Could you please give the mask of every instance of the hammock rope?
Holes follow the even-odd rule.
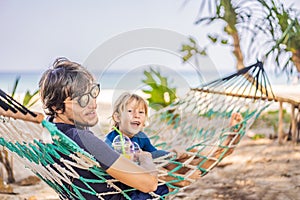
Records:
[[[174,152],[161,157],[154,159],[158,171],[159,185],[167,184],[171,191],[163,197],[151,192],[153,199],[163,199],[176,193],[196,180],[195,174],[200,172],[200,176],[204,176],[218,164],[224,157],[229,155],[238,144],[247,129],[260,114],[275,99],[267,77],[263,68],[262,63],[258,62],[231,75],[217,80],[197,88],[192,88],[185,97],[150,116],[150,125],[145,130],[157,148],[167,150],[177,146],[184,147],[187,157],[183,159],[177,159]],[[122,190],[118,185],[118,180],[108,179],[106,173],[92,155],[84,151],[73,141],[57,129],[55,125],[45,120],[42,114],[33,113],[0,89],[0,145],[8,149],[39,177],[57,192],[62,199],[84,199],[83,194],[88,193],[103,199],[108,195],[121,193],[126,199],[130,199],[129,193],[135,189]],[[115,191],[99,193],[93,189],[92,184],[105,183],[110,187]],[[91,171],[98,179],[88,179],[80,176],[74,168]],[[241,113],[243,120],[234,125],[230,125],[230,118],[235,113]],[[85,187],[80,187],[73,183],[74,178]]]
[[[219,163],[223,158],[231,153],[252,123],[260,114],[264,110],[274,101],[275,97],[268,79],[261,62],[257,63],[243,69],[232,75],[213,81],[198,88],[194,88],[189,91],[186,96],[166,108],[161,110],[150,117],[150,126],[146,128],[145,132],[149,134],[155,146],[166,150],[171,149],[175,146],[185,147],[185,149],[190,155],[190,159],[178,161],[172,159],[168,161],[176,166],[171,172],[165,173],[176,178],[176,181],[181,180],[189,181],[187,184],[196,180],[190,178],[197,170],[201,170],[201,176],[205,175]],[[241,113],[244,120],[234,126],[229,126],[232,113]],[[184,168],[184,174],[178,173]]]

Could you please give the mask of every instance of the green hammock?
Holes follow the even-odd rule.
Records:
[[[246,130],[260,114],[273,101],[274,96],[262,64],[258,62],[233,74],[197,88],[191,89],[186,96],[166,108],[161,110],[150,117],[150,124],[145,131],[150,137],[154,145],[159,149],[168,150],[175,146],[182,146],[190,157],[180,160],[172,153],[154,160],[159,173],[159,185],[165,184],[170,188],[170,192],[164,196],[159,196],[151,192],[153,199],[163,199],[167,197],[171,197],[183,188],[195,181],[194,173],[201,171],[201,177],[205,175],[213,168],[226,156],[230,154],[244,135]],[[108,194],[120,193],[130,200],[128,193],[135,189],[122,190],[117,185],[118,180],[105,179],[107,175],[90,153],[82,150],[79,146],[57,129],[55,125],[45,120],[39,115],[28,110],[0,89],[0,144],[9,150],[39,177],[57,192],[62,199],[84,199],[82,193],[88,193],[96,196],[101,200],[109,193],[97,193],[90,185],[97,183],[107,183],[108,187],[114,188],[114,192]],[[99,178],[94,180],[86,179],[78,175],[74,168],[89,170]],[[244,117],[239,124],[230,127],[229,123],[231,115],[238,112]],[[78,179],[85,187],[81,188],[72,183],[74,179]],[[63,159],[66,155],[70,159]],[[67,198],[61,194],[68,194]]]

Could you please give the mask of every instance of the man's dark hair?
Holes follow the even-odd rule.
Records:
[[[63,113],[65,110],[64,100],[68,97],[72,99],[84,93],[88,90],[89,85],[93,83],[95,79],[91,73],[87,69],[81,65],[75,62],[70,61],[65,58],[57,58],[49,69],[44,72],[39,82],[40,94],[41,100],[46,114],[51,116],[55,116],[57,110],[61,110]]]

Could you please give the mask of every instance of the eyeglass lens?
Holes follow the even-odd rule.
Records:
[[[83,94],[83,95],[79,97],[78,102],[81,107],[86,107],[88,104],[90,99],[89,96],[90,96],[95,99],[99,94],[100,92],[100,85],[98,84],[94,86],[93,86],[90,91],[89,93]]]

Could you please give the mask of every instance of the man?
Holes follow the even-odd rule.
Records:
[[[114,151],[107,145],[93,134],[88,128],[94,126],[98,121],[96,99],[100,92],[100,86],[95,81],[95,79],[89,71],[78,63],[72,62],[64,58],[58,58],[50,69],[44,72],[39,82],[41,99],[46,113],[49,117],[50,121],[56,124],[57,128],[78,144],[83,149],[93,155],[103,169],[111,176],[121,182],[120,188],[129,188],[128,186],[135,188],[140,191],[147,193],[156,190],[158,181],[154,165],[152,161],[151,154],[145,152],[139,156],[140,166],[136,165],[128,159],[120,155]],[[100,193],[115,191],[114,189],[109,187],[106,183],[96,183],[92,185],[93,189]],[[77,171],[82,177],[90,179],[96,179],[97,177],[89,171],[77,169]],[[120,193],[102,196],[102,198],[111,199],[125,199]],[[83,192],[85,199],[97,199],[99,198]],[[84,188],[87,187],[79,181],[75,179],[72,183]],[[64,198],[68,198],[68,194],[64,194]]]

